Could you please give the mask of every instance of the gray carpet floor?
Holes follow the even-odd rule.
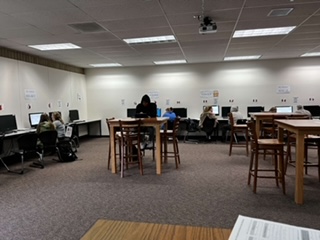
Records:
[[[274,180],[266,179],[258,179],[258,193],[254,194],[251,187],[247,185],[247,178],[249,158],[244,154],[244,149],[235,147],[231,157],[228,156],[228,144],[217,143],[201,144],[180,143],[181,161],[180,169],[176,170],[173,159],[163,166],[163,175],[157,176],[155,172],[155,164],[152,160],[151,151],[147,151],[144,161],[145,176],[141,176],[137,167],[130,168],[123,179],[107,170],[108,138],[83,140],[78,152],[79,160],[69,163],[58,163],[51,160],[51,156],[46,157],[46,166],[43,170],[27,167],[24,175],[17,175],[5,172],[1,167],[0,176],[0,239],[16,239],[21,240],[44,239],[80,239],[96,220],[101,218],[106,219],[212,227],[227,228],[232,228],[239,214],[306,227],[320,229],[320,188],[316,168],[310,170],[310,174],[305,177],[305,204],[301,206],[294,204],[294,168],[289,166],[286,178],[287,194],[283,195],[281,189],[277,188]],[[268,158],[261,163],[270,166],[271,160]],[[315,152],[311,151],[310,158],[315,160],[316,156]]]

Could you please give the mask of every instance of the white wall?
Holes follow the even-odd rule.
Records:
[[[19,61],[0,57],[0,103],[4,107],[0,111],[0,115],[11,114],[15,114],[18,126],[18,128],[26,128],[30,127],[28,117],[28,113],[33,112],[44,112],[61,111],[64,121],[68,122],[68,115],[69,109],[79,109],[80,118],[87,119],[87,109],[86,84],[85,75],[59,70],[42,66]],[[36,95],[36,99],[29,100],[25,98],[25,89],[31,89],[35,91]],[[27,104],[31,105],[32,109],[27,109]],[[58,100],[62,103],[61,107],[58,106]],[[81,96],[81,101],[77,98]],[[51,103],[51,107],[49,107],[49,103]],[[70,105],[67,107],[67,102]]]
[[[291,105],[295,108],[296,104],[315,105],[320,104],[319,90],[320,86],[320,63],[319,58],[305,58],[307,59],[254,61],[242,62],[232,62],[205,64],[192,64],[168,66],[140,67],[104,69],[90,69],[86,71],[88,106],[88,115],[92,118],[102,118],[103,134],[109,134],[103,120],[108,117],[126,117],[126,108],[135,108],[135,102],[139,103],[143,94],[155,91],[159,93],[157,104],[163,111],[167,107],[166,100],[170,101],[169,106],[176,107],[187,107],[189,117],[198,119],[204,105],[210,105],[217,101],[220,106],[238,105],[243,115],[247,114],[247,106],[264,106],[267,111],[271,106],[286,105]],[[219,97],[207,99],[207,103],[203,103],[204,99],[200,97],[200,91],[206,89],[219,91]],[[283,85],[289,86],[291,90],[289,94],[276,94],[277,87]],[[294,97],[298,97],[298,102],[294,103]],[[312,97],[315,101],[308,101]],[[252,102],[256,98],[259,102]],[[280,101],[286,98],[286,102]]]

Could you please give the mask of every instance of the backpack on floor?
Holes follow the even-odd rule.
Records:
[[[69,162],[74,161],[78,158],[73,150],[72,145],[70,142],[71,141],[59,141],[57,144],[57,150],[60,162]]]

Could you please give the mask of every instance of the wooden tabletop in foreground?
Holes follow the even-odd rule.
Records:
[[[99,219],[80,240],[228,240],[231,233],[231,229],[210,228],[206,227],[198,227],[188,226],[174,225],[162,224],[146,223],[134,222],[122,221],[118,221]]]

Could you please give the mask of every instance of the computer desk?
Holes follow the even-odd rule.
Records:
[[[75,128],[74,130],[74,134],[78,137],[86,136],[95,137],[99,136],[99,138],[102,134],[101,125],[101,119],[95,119],[91,120],[82,120],[77,122],[69,123],[68,125]]]

